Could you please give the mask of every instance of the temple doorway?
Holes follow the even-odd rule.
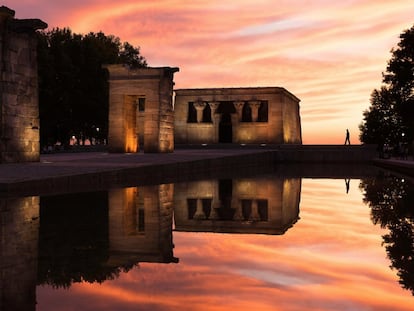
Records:
[[[219,143],[231,143],[233,142],[232,137],[232,117],[231,119],[232,114],[236,113],[236,111],[234,107],[233,102],[229,101],[225,101],[227,102],[220,102],[220,104],[216,112],[217,113],[221,115],[220,121],[219,124],[219,137],[218,139]]]
[[[230,179],[222,179],[218,181],[218,185],[219,199],[221,203],[220,207],[217,211],[220,218],[220,220],[233,220],[234,216],[236,210],[234,209],[232,205],[233,185],[233,181]]]
[[[231,114],[229,113],[223,113],[219,124],[219,143],[232,143],[232,125]]]
[[[135,153],[139,151],[138,127],[137,126],[137,110],[138,100],[136,96],[125,96],[124,105],[124,113],[125,139],[124,137],[125,143],[125,152],[130,153]]]

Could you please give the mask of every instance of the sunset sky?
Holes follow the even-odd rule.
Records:
[[[302,136],[304,144],[333,143],[344,144],[346,127],[350,129],[352,143],[358,143],[358,126],[362,120],[362,112],[369,107],[369,101],[372,90],[381,86],[382,74],[391,55],[390,50],[398,45],[400,33],[414,25],[414,2],[410,0],[344,0],[340,1],[322,0],[300,0],[296,1],[278,0],[241,0],[229,1],[207,0],[119,0],[74,0],[70,1],[32,0],[5,0],[2,4],[16,11],[16,18],[39,18],[48,23],[50,29],[56,27],[69,27],[74,33],[83,33],[103,31],[106,35],[115,35],[121,39],[141,48],[141,52],[150,66],[165,66],[180,67],[180,72],[175,75],[176,88],[260,86],[279,86],[285,88],[301,99]]]

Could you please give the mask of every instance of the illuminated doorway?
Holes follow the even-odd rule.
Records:
[[[125,143],[125,152],[134,153],[139,151],[138,131],[137,122],[137,109],[138,101],[136,96],[125,96],[124,107],[124,121],[125,131],[124,129],[125,137],[124,139]]]

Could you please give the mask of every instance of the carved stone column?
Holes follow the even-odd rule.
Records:
[[[210,107],[211,113],[211,119],[214,125],[218,119],[216,117],[215,119],[215,114],[218,107],[220,103],[219,102],[215,102],[213,101],[208,103]]]
[[[220,202],[217,198],[213,197],[211,205],[211,210],[209,219],[212,220],[217,220],[219,219],[219,215],[218,214],[217,209],[220,208]]]
[[[197,199],[196,208],[195,214],[194,214],[193,218],[197,220],[202,220],[206,219],[206,216],[203,210],[202,200],[201,199]]]
[[[231,121],[233,125],[238,125],[239,121],[239,118],[237,114],[232,113],[230,116],[231,117]],[[234,138],[234,135],[233,136]]]
[[[251,221],[258,221],[260,220],[260,216],[258,211],[258,207],[257,200],[252,200],[251,211],[251,213],[249,219]]]
[[[236,221],[242,221],[243,219],[242,206],[241,202],[238,198],[232,197],[231,200],[231,208],[235,210],[235,212],[233,216],[233,220]]]
[[[258,120],[258,111],[260,107],[261,103],[260,101],[252,100],[253,101],[249,101],[249,105],[251,109],[252,119],[253,122],[257,122]]]
[[[201,123],[203,119],[203,112],[206,106],[206,103],[200,100],[193,104],[197,112],[197,123]]]
[[[218,143],[219,141],[219,127],[220,121],[222,117],[222,114],[220,113],[216,113],[213,118],[212,121],[214,125],[214,143]]]
[[[242,101],[235,101],[233,104],[236,110],[238,117],[240,123],[242,121],[242,117],[243,109],[245,103]]]

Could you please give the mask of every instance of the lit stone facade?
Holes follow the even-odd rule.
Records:
[[[109,93],[109,119],[108,150],[111,152],[138,152],[140,144],[143,144],[144,152],[152,152],[157,153],[172,152],[174,149],[174,138],[173,125],[174,114],[172,101],[173,87],[173,75],[180,69],[171,67],[151,68],[144,68],[132,69],[122,65],[106,65],[109,72],[110,95]]]
[[[257,87],[253,88],[225,88],[203,89],[181,89],[175,90],[175,102],[174,107],[175,117],[174,125],[175,143],[180,144],[224,143],[297,144],[302,144],[299,105],[299,99],[283,88],[277,87]]]
[[[148,186],[113,189],[108,192],[109,218],[109,248],[110,257],[107,263],[111,266],[123,265],[128,262],[152,262],[169,263],[179,261],[173,255],[172,228],[172,223],[173,207],[172,207],[174,188],[174,184],[164,184],[162,185]]]
[[[174,209],[175,228],[177,231],[238,233],[267,234],[282,234],[298,220],[301,186],[301,178],[295,178],[285,179],[272,177],[270,178],[247,178],[199,181],[175,184]]]
[[[40,154],[39,135],[38,83],[37,64],[37,45],[36,30],[46,28],[47,24],[37,19],[14,19],[15,11],[3,6],[0,9],[0,50],[1,74],[0,87],[1,91],[0,100],[0,163],[39,161]]]

